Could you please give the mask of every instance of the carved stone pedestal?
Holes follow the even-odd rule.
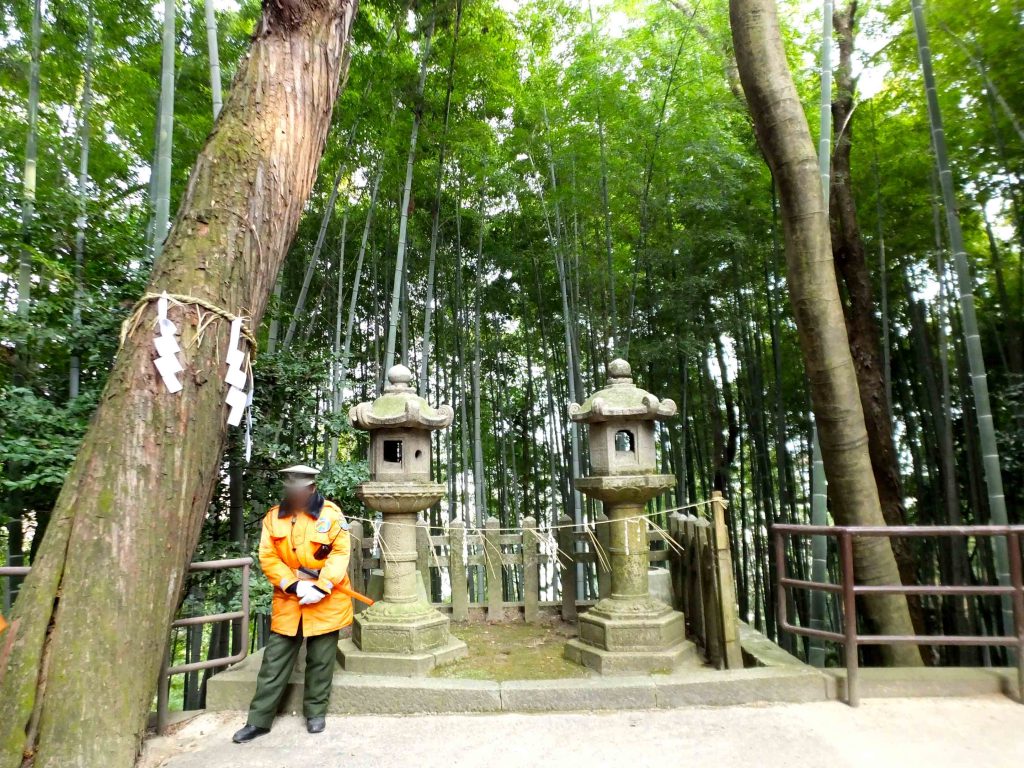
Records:
[[[611,594],[579,617],[579,637],[567,643],[564,654],[566,658],[605,674],[667,671],[697,657],[695,646],[685,638],[684,614],[649,596],[647,522],[644,516],[646,502],[675,482],[672,475],[620,476],[610,477],[588,477],[577,480],[577,486],[583,493],[601,500],[609,520],[609,557],[611,565]]]

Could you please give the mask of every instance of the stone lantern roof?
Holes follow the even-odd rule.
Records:
[[[405,366],[399,364],[390,368],[387,374],[388,382],[382,395],[374,401],[359,403],[349,410],[349,419],[354,428],[366,430],[385,428],[406,428],[430,430],[442,429],[450,425],[455,417],[451,406],[444,404],[435,409],[423,398],[418,395],[412,383],[414,374]]]
[[[676,414],[677,407],[674,401],[668,398],[661,400],[654,395],[634,385],[629,362],[619,358],[610,362],[607,367],[608,380],[605,386],[586,399],[582,405],[573,403],[569,407],[569,415],[573,421],[585,423],[596,423],[616,419],[659,420],[666,419]]]

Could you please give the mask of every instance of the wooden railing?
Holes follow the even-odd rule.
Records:
[[[423,521],[417,527],[417,566],[428,594],[444,591],[448,599],[432,602],[439,609],[449,611],[454,621],[466,621],[472,612],[483,614],[489,622],[522,617],[528,622],[537,622],[543,613],[557,612],[568,622],[610,591],[610,573],[607,569],[609,527],[605,516],[599,513],[593,525],[575,527],[569,517],[563,515],[552,529],[538,529],[535,518],[524,518],[521,529],[503,529],[496,518],[488,519],[482,529],[467,526],[460,520],[451,521],[446,529],[433,528]],[[672,543],[668,543],[656,529],[648,532],[650,564],[667,568],[671,574],[674,607],[684,612],[692,635],[716,666],[741,667],[732,565],[722,497],[716,493],[711,502],[701,508],[707,516],[668,513],[666,530]],[[369,524],[351,521],[352,549],[349,572],[355,590],[366,593],[372,572],[382,568],[381,553],[375,545]]]

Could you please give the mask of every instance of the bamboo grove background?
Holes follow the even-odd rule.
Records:
[[[788,300],[774,184],[756,147],[735,72],[725,3],[422,0],[417,5],[364,1],[356,24],[351,71],[310,204],[279,280],[256,365],[254,454],[246,464],[240,433],[233,436],[197,559],[250,552],[276,488],[275,469],[296,461],[325,466],[324,489],[346,506],[364,473],[365,438],[347,426],[347,407],[375,396],[391,362],[406,362],[429,400],[453,404],[456,423],[435,439],[435,475],[449,486],[448,501],[430,514],[435,526],[458,516],[479,526],[492,515],[511,528],[532,515],[542,528],[563,514],[590,521],[597,510],[572,491],[571,476],[587,470],[585,437],[567,423],[566,408],[603,384],[607,360],[625,355],[642,387],[680,404],[680,416],[659,429],[660,462],[678,483],[656,506],[667,510],[723,492],[727,498],[741,617],[803,657],[809,650],[777,634],[769,525],[811,520],[813,440],[809,401]],[[0,12],[0,289],[4,294],[0,376],[3,540],[8,565],[28,561],[105,380],[121,323],[138,294],[201,142],[245,46],[258,11],[257,3],[130,3],[15,0]],[[969,371],[909,3],[899,1],[837,6],[833,148],[848,141],[849,173],[840,180],[856,204],[864,261],[840,275],[851,330],[856,295],[870,297],[874,331],[853,340],[880,350],[882,391],[895,449],[887,471],[900,491],[894,509],[905,523],[987,523],[990,518]],[[1024,294],[1021,203],[1024,89],[1019,73],[1020,10],[1011,2],[970,4],[932,0],[926,17],[979,319],[1011,522],[1020,522],[1024,444]],[[785,1],[781,4],[790,61],[813,126],[820,96],[821,9]],[[917,580],[994,580],[995,564],[987,548],[922,542],[902,554]],[[920,604],[915,617],[934,631],[966,622],[996,634],[998,605]],[[231,602],[231,583],[196,582],[182,610]],[[179,655],[210,653],[232,641],[224,632],[180,638]],[[980,652],[948,650],[932,659],[939,663],[992,661]],[[810,573],[810,549],[788,551],[790,569]],[[257,609],[266,612],[269,595],[255,580]],[[197,677],[184,695],[200,697]]]

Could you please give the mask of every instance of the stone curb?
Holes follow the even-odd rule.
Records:
[[[595,677],[580,679],[493,681],[434,678],[404,678],[336,672],[329,711],[334,714],[444,714],[498,712],[545,712],[635,710],[692,706],[725,706],[739,704],[825,701],[835,697],[831,679],[819,673],[766,668],[754,668],[734,671],[690,670],[672,674],[628,677]],[[258,659],[251,659],[209,679],[207,697],[208,710],[245,711],[254,690]],[[299,672],[293,675],[282,705],[282,711],[301,711],[302,679]]]

